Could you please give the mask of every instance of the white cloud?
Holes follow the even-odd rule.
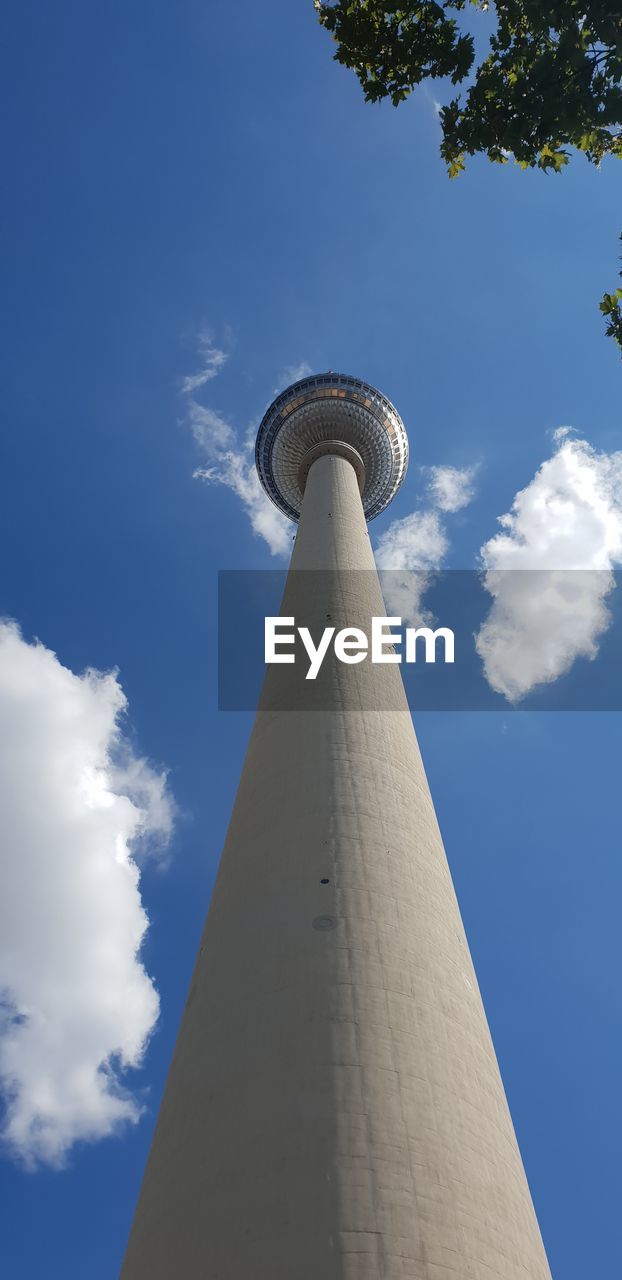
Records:
[[[477,648],[484,663],[485,674],[491,687],[515,702],[540,683],[551,682],[568,671],[577,657],[595,658],[599,640],[611,621],[605,600],[616,583],[611,570],[622,561],[622,453],[598,453],[584,440],[571,439],[568,427],[553,433],[558,447],[552,457],[542,463],[531,482],[514,499],[510,512],[499,518],[502,530],[481,548],[481,558],[486,571],[484,582],[494,601],[489,614],[478,635]]]
[[[217,461],[209,467],[195,469],[194,476],[208,482],[221,484],[230,489],[241,501],[249,518],[253,531],[265,541],[273,555],[287,555],[291,548],[291,525],[266,495],[259,482],[254,461],[254,452],[246,447],[238,447],[218,453]]]
[[[197,346],[201,367],[195,374],[185,376],[181,382],[181,391],[185,394],[192,394],[218,375],[228,358],[228,353],[214,344],[211,331],[204,329],[199,332],[197,339]]]
[[[433,505],[443,512],[454,513],[464,508],[472,501],[474,494],[474,479],[477,468],[473,466],[460,469],[452,466],[433,466],[426,469],[428,490]]]
[[[438,568],[447,550],[448,539],[438,514],[433,511],[419,511],[401,519],[395,520],[379,538],[376,551],[376,561],[379,568],[387,570],[427,570]]]
[[[392,523],[378,541],[375,554],[387,610],[412,624],[423,623],[429,619],[429,615],[422,605],[422,597],[430,582],[430,572],[440,567],[448,546],[448,540],[441,519],[436,511],[419,511]]]
[[[312,367],[306,361],[302,361],[296,364],[287,366],[280,371],[277,380],[277,384],[272,393],[276,395],[283,390],[292,384],[309,375],[313,372]]]
[[[443,516],[454,513],[468,505],[474,495],[475,465],[462,469],[450,466],[423,467],[427,480],[428,500],[431,506],[394,521],[379,539],[376,548],[376,560],[380,573],[383,592],[388,610],[413,625],[431,622],[431,614],[423,607],[423,597],[430,584],[434,571],[440,568],[448,549],[449,541]]]
[[[236,444],[236,434],[234,429],[218,411],[203,406],[195,400],[191,400],[188,405],[187,418],[196,442],[205,452],[210,459],[216,460]]]
[[[0,849],[3,869],[0,908],[0,1083],[6,1104],[2,1137],[7,1148],[27,1165],[60,1165],[74,1142],[99,1140],[138,1118],[141,1108],[124,1083],[125,1068],[138,1066],[158,1015],[158,995],[138,956],[148,923],[141,900],[137,854],[166,846],[174,815],[164,776],[134,754],[121,730],[126,699],[115,673],[72,673],[42,643],[27,644],[14,623],[0,623],[0,805],[3,815]]]
[[[431,105],[437,117],[439,117],[443,109],[443,105],[430,91],[426,84],[423,84],[420,89],[420,96],[424,99]]]
[[[273,555],[286,555],[291,547],[291,525],[266,495],[259,482],[254,461],[254,435],[248,434],[241,444],[233,427],[217,412],[190,401],[188,416],[195,439],[206,454],[211,466],[197,468],[193,473],[195,478],[222,485],[229,489],[240,499],[255,533],[264,539]]]
[[[273,555],[286,555],[291,547],[291,524],[278,510],[263,491],[258,479],[254,463],[254,443],[256,430],[252,425],[241,439],[236,430],[219,411],[201,404],[192,394],[219,373],[227,357],[225,352],[214,347],[209,332],[205,330],[199,337],[199,346],[203,367],[200,373],[184,379],[181,388],[183,393],[189,396],[186,402],[186,420],[198,445],[205,455],[209,465],[197,468],[194,472],[195,478],[225,486],[239,498],[249,518],[253,531],[265,541]],[[281,376],[288,380],[295,380],[311,370],[305,363],[296,367],[284,370]]]

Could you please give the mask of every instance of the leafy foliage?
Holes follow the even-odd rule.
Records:
[[[463,102],[455,98],[442,110],[443,154],[449,166],[461,167],[465,156],[483,152],[501,164],[512,154],[520,164],[558,170],[568,161],[567,145],[572,145],[598,163],[608,152],[622,157],[622,4],[610,0],[500,0],[496,3],[497,27],[490,40],[490,53],[477,68]],[[475,60],[473,36],[460,32],[454,13],[470,5],[486,12],[487,0],[423,0],[410,4],[402,0],[315,0],[321,23],[332,33],[338,45],[336,59],[356,71],[368,101],[389,97],[395,106],[426,78],[449,77],[454,85],[464,81],[471,71]]]
[[[473,8],[485,13],[490,6],[486,0],[314,0],[320,21],[337,42],[336,60],[355,71],[368,101],[390,100],[397,106],[423,80],[444,77],[456,86],[469,79],[463,97],[454,97],[440,111],[442,134],[441,153],[453,178],[464,168],[466,157],[481,152],[497,164],[513,158],[520,166],[560,172],[570,159],[568,147],[574,147],[597,165],[608,154],[622,158],[622,0],[497,0],[493,10],[498,22],[490,38],[488,55],[475,67],[475,45],[472,35],[460,27],[458,12]],[[600,308],[609,318],[607,333],[622,341],[621,290],[604,296]]]
[[[608,319],[606,330],[607,336],[612,336],[622,350],[622,287],[618,287],[614,293],[605,293],[600,304],[600,310]],[[620,238],[622,240],[622,234]]]

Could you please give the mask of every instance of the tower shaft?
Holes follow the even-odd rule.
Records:
[[[130,1239],[121,1280],[518,1280],[551,1280],[399,671],[394,665],[370,670],[379,697],[370,697],[359,666],[335,674],[331,709],[284,710],[293,668],[269,669],[248,750]],[[338,626],[384,611],[354,466],[344,457],[327,455],[312,462],[282,612]]]

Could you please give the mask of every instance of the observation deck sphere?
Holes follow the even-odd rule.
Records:
[[[368,521],[384,510],[398,491],[406,473],[408,462],[408,441],[404,424],[391,402],[367,382],[350,376],[329,372],[302,378],[278,395],[265,413],[258,431],[255,453],[256,466],[262,486],[275,505],[290,519],[297,521],[300,517],[304,487],[304,459],[312,451],[321,452],[322,442],[341,443],[355,450],[363,464],[361,492],[365,516]]]

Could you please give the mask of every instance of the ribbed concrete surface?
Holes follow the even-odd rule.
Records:
[[[344,667],[331,673],[337,710],[280,711],[291,692],[292,668],[271,669],[255,723],[130,1240],[121,1280],[551,1280],[510,1117],[398,669]],[[285,610],[339,624],[383,611],[354,471],[344,458],[326,457],[313,464],[307,486]],[[339,570],[328,580],[301,571],[318,568]]]

